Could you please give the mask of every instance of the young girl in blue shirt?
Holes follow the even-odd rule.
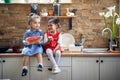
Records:
[[[22,51],[23,56],[24,54],[23,59],[23,63],[22,74],[20,75],[25,76],[26,76],[28,72],[28,68],[27,67],[29,59],[29,57],[35,55],[37,59],[38,63],[38,68],[37,66],[38,71],[42,71],[43,66],[42,61],[43,46],[43,39],[41,40],[36,41],[32,43],[27,42],[27,40],[25,40],[29,37],[36,36],[42,36],[43,38],[44,35],[41,29],[39,29],[40,25],[40,23],[41,17],[39,15],[32,13],[29,15],[28,22],[28,23],[30,27],[25,33],[23,37],[23,41],[24,47]]]

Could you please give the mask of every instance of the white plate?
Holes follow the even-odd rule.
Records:
[[[70,46],[75,44],[75,40],[73,36],[74,35],[72,35],[68,33],[64,33],[63,35],[62,33],[62,45],[65,46]]]

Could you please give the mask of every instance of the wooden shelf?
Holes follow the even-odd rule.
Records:
[[[17,5],[15,4],[20,5],[24,5],[29,4],[33,4],[46,5],[53,5],[53,3],[0,3],[1,5],[5,4],[10,5]],[[73,4],[71,3],[59,3],[62,4]]]
[[[40,4],[53,4],[54,2],[54,0],[50,1],[52,0],[40,0],[30,1],[26,0],[22,1],[18,0],[14,1],[16,0],[11,0],[11,1],[7,3],[6,1],[0,1],[1,4],[30,4],[34,3],[37,4],[35,3]],[[62,4],[71,4],[72,2],[72,0],[60,0],[59,3]]]
[[[61,18],[65,18],[69,19],[68,24],[69,22],[69,30],[73,29],[72,28],[72,18],[76,18],[78,16],[40,16],[43,18],[49,18],[54,17]]]
[[[53,17],[62,18],[75,18],[77,16],[42,16],[40,17],[47,18]]]

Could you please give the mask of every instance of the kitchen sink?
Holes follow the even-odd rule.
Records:
[[[107,50],[107,48],[84,48],[83,51],[83,53],[90,53],[95,54],[93,53],[97,54],[96,53],[100,54],[109,53]]]

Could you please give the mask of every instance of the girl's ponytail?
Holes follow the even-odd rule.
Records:
[[[31,22],[33,18],[39,18],[41,21],[41,17],[38,15],[34,13],[30,13],[28,19],[28,23],[30,26],[30,22]]]

